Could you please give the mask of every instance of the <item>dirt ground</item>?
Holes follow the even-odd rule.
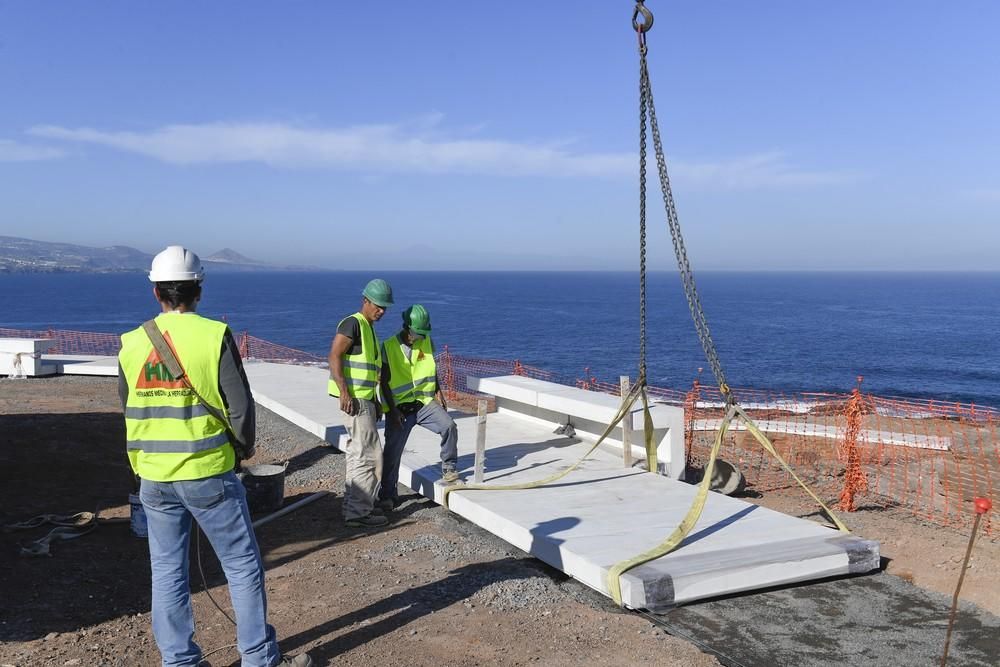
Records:
[[[293,654],[307,649],[319,664],[497,665],[718,665],[695,646],[665,634],[640,616],[615,609],[607,599],[416,495],[393,514],[389,527],[368,533],[343,527],[340,521],[344,458],[318,439],[261,410],[257,462],[290,461],[286,483],[286,505],[321,489],[333,494],[257,530],[268,571],[269,613],[284,651]],[[0,665],[124,666],[160,664],[149,622],[149,568],[146,544],[129,533],[127,499],[133,481],[123,452],[124,430],[113,378],[0,379],[0,525],[47,513],[63,514],[100,508],[101,521],[94,531],[71,541],[53,542],[51,557],[20,558],[18,545],[44,535],[51,527],[0,533]],[[880,541],[887,570],[921,587],[947,594],[954,590],[968,536],[891,514],[863,511],[844,517],[854,532]],[[211,666],[238,665],[232,626],[213,605],[193,564],[192,577],[199,642]],[[961,597],[1000,615],[1000,546],[995,536],[979,539]],[[209,592],[227,610],[228,598],[221,572],[209,549],[202,549]],[[812,510],[807,504],[783,495],[754,501],[799,516]]]
[[[837,513],[839,517],[853,533],[879,541],[884,571],[925,589],[953,596],[969,540],[969,535],[935,525],[901,513],[862,510],[851,513]],[[1000,538],[995,527],[988,536],[981,528],[977,537],[962,586],[960,598],[996,615],[1000,615]],[[809,499],[793,490],[783,495],[745,499],[788,514],[821,521]],[[832,508],[837,499],[823,499]]]

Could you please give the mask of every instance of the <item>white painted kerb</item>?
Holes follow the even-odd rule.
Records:
[[[521,376],[510,375],[490,378],[468,377],[467,384],[471,390],[497,397],[498,411],[516,413],[525,418],[533,418],[538,424],[553,427],[570,422],[580,437],[593,441],[599,437],[617,414],[621,405],[621,397]],[[684,412],[682,408],[654,402],[650,407],[653,429],[652,437],[656,450],[661,473],[674,479],[683,479],[685,464],[684,437]],[[645,451],[642,445],[645,432],[642,404],[635,404],[627,417],[632,424],[632,453],[634,461],[644,459]],[[622,447],[621,428],[614,430],[604,442],[620,451]]]

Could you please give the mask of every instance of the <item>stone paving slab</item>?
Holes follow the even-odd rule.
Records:
[[[80,375],[113,377],[118,375],[118,365],[117,358],[111,356],[46,354],[41,356],[45,363],[54,365],[57,373],[68,375]]]
[[[684,517],[696,491],[693,486],[636,469],[623,469],[620,458],[599,450],[566,478],[544,488],[514,491],[460,491],[450,496],[451,510],[597,590],[607,594],[606,572],[612,565],[660,543]],[[622,576],[623,601],[628,607],[658,609],[682,602],[752,589],[877,569],[879,562],[878,543],[855,537],[847,537],[809,520],[796,518],[718,494],[710,494],[700,521],[677,551]],[[534,422],[507,413],[488,416],[486,481],[504,484],[540,479],[578,460],[590,445],[554,434]],[[256,400],[271,410],[338,446],[339,413],[335,400],[326,395],[326,369],[249,362],[247,369]],[[419,426],[412,433],[401,463],[400,482],[436,502],[443,501],[438,437]],[[459,425],[460,468],[471,478],[476,431],[475,416],[454,414]]]

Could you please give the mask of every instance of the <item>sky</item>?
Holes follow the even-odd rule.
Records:
[[[638,56],[631,18],[633,3],[625,0],[352,3],[315,1],[35,2],[0,0],[0,234],[94,246],[129,245],[151,253],[178,242],[206,255],[228,246],[254,259],[335,269],[635,270],[638,265]],[[697,270],[1000,270],[1000,2],[846,1],[842,2],[648,0],[656,21],[647,36],[650,77],[679,219],[692,266]],[[649,267],[672,271],[676,265],[655,174],[649,172]]]

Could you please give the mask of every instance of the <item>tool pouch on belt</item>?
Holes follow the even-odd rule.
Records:
[[[246,445],[238,439],[225,415],[219,410],[207,402],[199,393],[190,382],[173,351],[167,343],[154,320],[148,320],[141,325],[159,356],[173,377],[183,382],[210,414],[222,423],[233,446],[237,460],[235,468],[239,471],[241,462],[247,457]]]
[[[395,407],[402,413],[407,416],[414,414],[420,410],[424,405],[418,401],[412,401],[405,403],[399,404]]]

